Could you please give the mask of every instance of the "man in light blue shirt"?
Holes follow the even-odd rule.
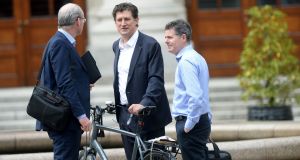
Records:
[[[175,20],[167,24],[165,28],[165,41],[169,52],[175,54],[178,64],[175,75],[175,87],[174,91],[172,115],[176,121],[177,140],[179,143],[182,154],[182,158],[185,160],[203,160],[207,159],[207,150],[206,144],[211,131],[211,112],[209,102],[209,89],[208,85],[209,81],[209,75],[207,63],[203,57],[192,48],[191,41],[191,37],[192,33],[190,25],[185,20]]]

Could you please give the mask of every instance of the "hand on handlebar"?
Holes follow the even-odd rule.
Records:
[[[133,104],[128,108],[128,112],[132,114],[137,115],[139,114],[139,110],[140,111],[145,107],[143,105],[139,104]]]

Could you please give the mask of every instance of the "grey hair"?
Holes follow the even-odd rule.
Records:
[[[187,42],[190,42],[192,37],[192,30],[190,24],[184,20],[180,19],[172,21],[167,24],[166,23],[165,30],[174,29],[174,30],[176,34],[177,35],[181,36],[181,35],[185,34],[187,39]]]
[[[81,8],[76,4],[72,3],[68,3],[60,8],[58,14],[58,26],[61,27],[65,26],[69,26],[73,25],[78,18],[83,18],[83,12]]]

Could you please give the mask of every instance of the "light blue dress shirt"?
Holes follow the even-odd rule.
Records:
[[[209,101],[209,76],[208,67],[206,62],[204,58],[193,49],[191,45],[188,45],[180,51],[176,56],[176,59],[178,63],[176,70],[175,77],[175,84],[173,102],[172,116],[176,117],[180,115],[182,116],[186,116],[187,118],[185,125],[185,128],[192,129],[199,120],[201,115],[208,113],[210,121],[212,116]]]
[[[76,42],[76,40],[67,32],[60,28],[57,30],[62,33],[69,41],[69,42],[73,45],[73,47]]]

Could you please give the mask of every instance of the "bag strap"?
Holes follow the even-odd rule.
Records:
[[[37,77],[36,86],[38,86],[41,76],[42,69],[44,68],[44,64],[46,59],[46,49],[48,48],[49,42],[48,42],[43,52],[42,62],[41,63],[39,71]]]
[[[208,138],[209,143],[212,143],[213,147],[213,151],[215,156],[215,158],[220,158],[220,150],[216,143],[213,141],[211,137]]]

